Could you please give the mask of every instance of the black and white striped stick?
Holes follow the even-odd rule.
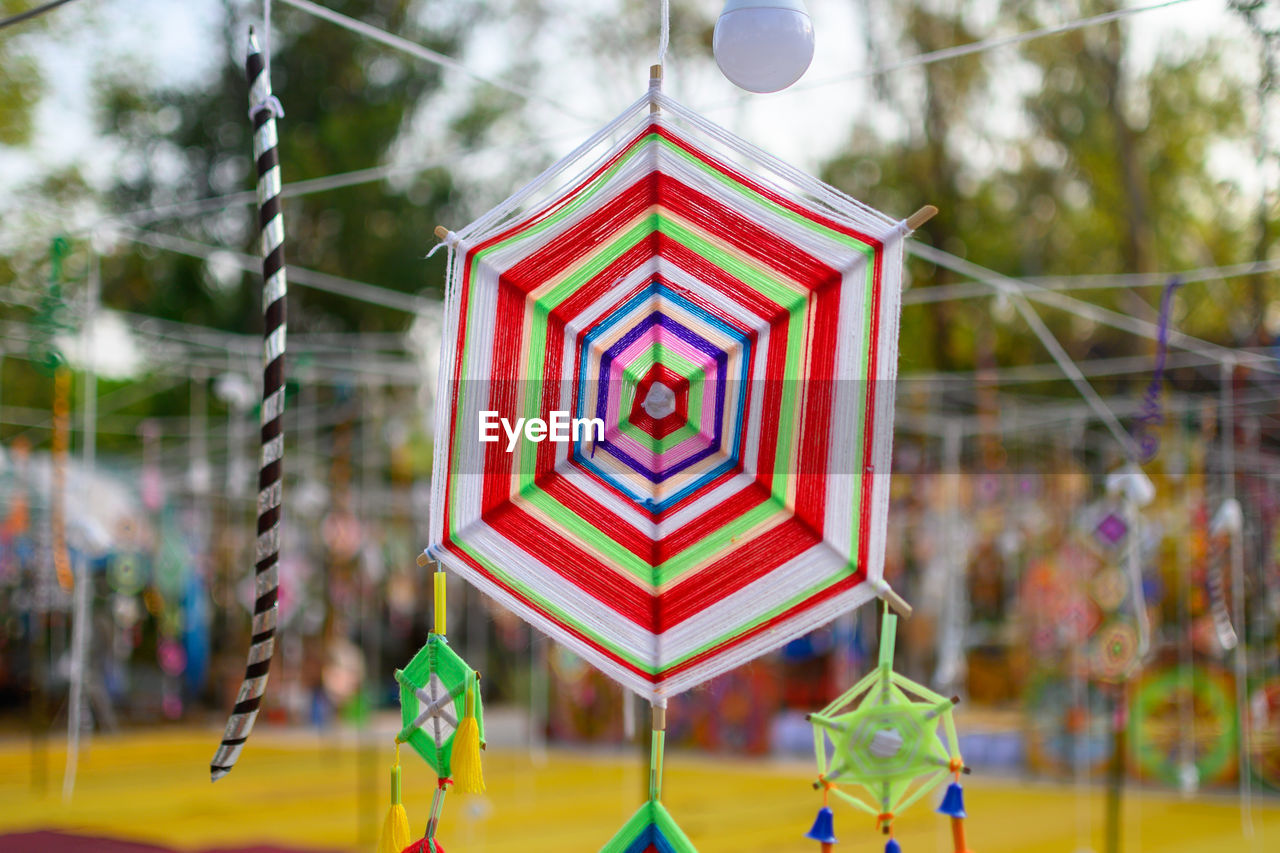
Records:
[[[277,146],[276,116],[284,114],[272,93],[268,71],[254,32],[250,29],[246,66],[258,183],[259,221],[263,267],[264,350],[263,393],[261,412],[261,453],[257,521],[255,597],[251,642],[245,675],[219,747],[209,766],[213,782],[226,775],[234,766],[254,725],[265,690],[274,647],[277,618],[278,566],[282,494],[283,414],[285,400],[284,383],[286,276],[283,248],[284,229],[280,198],[281,184]]]

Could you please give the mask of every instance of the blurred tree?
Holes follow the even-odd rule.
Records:
[[[1246,216],[1236,188],[1213,171],[1212,153],[1248,139],[1238,87],[1221,60],[1227,46],[1213,41],[1194,53],[1159,47],[1147,68],[1137,62],[1124,24],[1110,23],[1029,41],[1017,49],[1021,62],[1009,63],[1010,50],[978,54],[890,75],[875,86],[878,102],[905,117],[907,131],[887,134],[866,120],[855,128],[849,151],[828,163],[823,175],[833,183],[888,210],[907,211],[926,201],[943,211],[919,236],[943,249],[1013,276],[1153,271],[1238,262],[1250,256],[1245,240]],[[1012,317],[997,299],[934,304],[904,312],[903,365],[949,369],[1045,360],[1046,355],[1019,322],[990,335],[993,314]],[[984,23],[971,3],[944,15],[930,2],[892,3],[867,0],[868,19],[897,15],[894,59],[973,41]],[[1148,352],[1149,342],[1045,311],[1045,318],[1077,357]],[[1188,310],[1179,327],[1217,339],[1242,338],[1239,329],[1228,329],[1230,303],[1219,288],[1202,287],[1184,294]],[[1018,32],[1112,10],[1118,4],[1088,0],[1077,3],[1007,3],[1001,16]],[[1154,320],[1154,292],[1094,291],[1086,297],[1110,308]],[[916,287],[944,283],[942,272],[913,263]],[[1002,71],[995,79],[985,71],[998,55]],[[886,61],[883,47],[872,53],[873,63]]]
[[[38,64],[26,49],[20,34],[41,30],[47,23],[43,16],[17,24],[0,39],[0,146],[18,146],[26,144],[31,138],[34,111],[44,91],[43,81]],[[0,18],[6,18],[29,10],[39,4],[31,0],[0,0]]]
[[[287,113],[279,123],[282,171],[285,182],[297,182],[381,165],[409,131],[413,112],[441,89],[441,70],[310,16],[277,5],[272,53],[273,86]],[[225,3],[223,59],[206,86],[180,91],[151,88],[137,69],[101,68],[101,125],[122,146],[121,167],[109,197],[112,210],[127,210],[228,194],[254,186],[243,64],[244,35],[256,5]],[[444,168],[423,170],[402,186],[382,181],[285,199],[288,262],[406,292],[417,292],[442,279],[442,260],[421,261],[433,228],[449,201],[452,183]],[[170,253],[128,252],[113,259],[105,277],[104,299],[117,308],[235,331],[252,332],[259,298],[257,278]],[[438,15],[440,3],[404,0],[328,3],[329,7],[447,54],[455,51],[465,21],[458,14]],[[396,331],[408,326],[405,314],[297,286],[290,292],[290,326],[296,331]],[[237,247],[256,255],[254,218],[249,205],[237,204],[228,209],[176,222],[164,229],[204,243]],[[487,92],[456,123],[463,139],[478,139],[502,107]]]
[[[1231,0],[1229,6],[1242,17],[1257,43],[1259,72],[1255,103],[1255,153],[1262,190],[1259,195],[1256,212],[1254,259],[1268,260],[1275,237],[1275,229],[1272,222],[1280,208],[1280,182],[1276,173],[1280,170],[1280,150],[1274,137],[1274,104],[1277,86],[1280,82],[1280,6],[1266,0]],[[1249,278],[1254,316],[1267,318],[1267,300],[1265,295],[1266,275],[1258,274]]]

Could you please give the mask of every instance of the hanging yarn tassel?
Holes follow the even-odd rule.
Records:
[[[412,837],[406,811],[402,803],[401,769],[399,754],[399,742],[397,740],[395,762],[391,770],[391,805],[384,820],[376,849],[377,853],[400,853],[412,843]]]
[[[807,838],[820,842],[823,853],[830,853],[832,846],[838,841],[834,835],[834,815],[831,808],[824,805],[819,810],[812,827],[806,834]]]
[[[479,728],[475,713],[476,698],[475,694],[478,689],[478,676],[469,675],[466,688],[465,715],[458,727],[454,738],[452,763],[453,779],[459,790],[465,793],[483,793],[485,789],[480,756]]]

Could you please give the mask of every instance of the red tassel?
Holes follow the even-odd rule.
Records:
[[[401,853],[446,853],[443,847],[436,838],[428,839],[420,839],[404,849]]]

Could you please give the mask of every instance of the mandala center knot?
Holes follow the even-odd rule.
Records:
[[[885,759],[890,758],[897,754],[903,743],[902,735],[895,729],[887,728],[876,731],[869,744],[869,750],[872,755],[878,758]]]
[[[673,413],[676,408],[676,399],[674,391],[660,382],[655,382],[650,388],[642,405],[646,413],[655,420],[659,420]]]

